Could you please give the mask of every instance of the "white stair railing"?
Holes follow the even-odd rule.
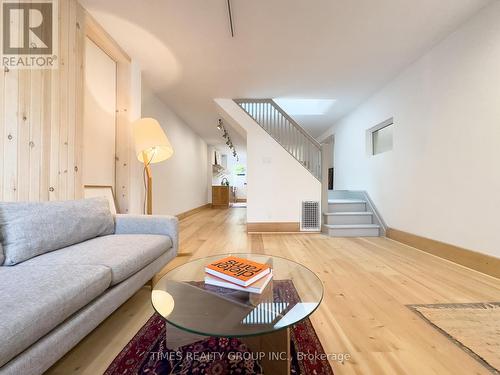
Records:
[[[286,150],[316,178],[321,181],[321,145],[312,137],[298,124],[272,99],[235,99],[234,101]]]

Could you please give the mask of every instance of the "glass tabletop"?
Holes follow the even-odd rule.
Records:
[[[170,271],[158,281],[152,292],[152,302],[154,309],[171,324],[186,331],[208,336],[231,337],[239,337],[266,334],[291,326],[312,314],[320,304],[323,297],[323,286],[321,280],[309,269],[297,263],[287,259],[273,256],[256,254],[224,254],[193,260]],[[270,265],[273,272],[273,278],[261,294],[254,294],[204,284],[205,266],[212,262],[231,255]]]

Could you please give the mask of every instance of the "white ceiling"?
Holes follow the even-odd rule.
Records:
[[[314,136],[318,136],[338,119],[354,108],[403,69],[491,0],[231,0],[234,20],[235,38],[230,37],[226,0],[81,0],[83,4],[131,56],[139,62],[144,70],[144,79],[170,107],[210,144],[220,143],[221,137],[216,128],[218,116],[213,102],[213,98],[269,98],[336,99],[335,103],[326,114],[311,116],[296,116],[296,120]]]

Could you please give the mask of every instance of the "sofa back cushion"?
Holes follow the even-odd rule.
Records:
[[[83,200],[71,201],[16,203],[0,203],[0,239],[2,244],[4,256],[4,265],[14,265],[39,255],[84,241],[93,238],[114,233],[114,219],[110,211],[108,202],[106,198],[92,198]]]

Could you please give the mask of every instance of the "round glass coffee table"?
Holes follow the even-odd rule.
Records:
[[[193,260],[170,271],[159,280],[152,292],[152,303],[155,310],[170,324],[184,331],[205,336],[228,337],[239,337],[252,351],[267,354],[261,358],[261,362],[266,374],[290,374],[290,339],[289,328],[309,316],[317,309],[323,298],[323,286],[321,280],[309,269],[297,263],[287,259],[273,256],[257,254],[224,254]],[[204,284],[205,265],[230,255],[270,265],[273,271],[273,278],[261,294],[253,294]]]

